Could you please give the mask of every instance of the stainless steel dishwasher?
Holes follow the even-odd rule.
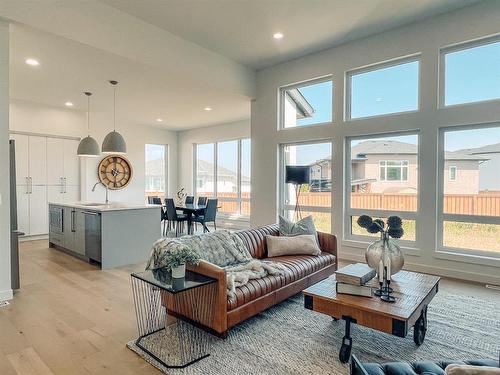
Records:
[[[97,212],[89,211],[84,211],[83,213],[85,216],[85,256],[90,259],[96,261],[100,263],[102,258],[101,225],[101,214]]]

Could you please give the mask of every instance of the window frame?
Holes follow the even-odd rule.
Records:
[[[456,181],[457,179],[457,173],[458,171],[457,166],[450,166],[449,169],[449,181]],[[453,169],[454,173],[452,175],[452,171]],[[452,177],[453,175],[453,179]]]
[[[214,188],[213,194],[209,197],[217,198],[219,202],[237,202],[237,206],[238,208],[237,213],[221,213],[219,214],[225,216],[237,215],[244,218],[250,218],[250,215],[242,214],[242,206],[243,202],[251,203],[251,194],[249,198],[242,198],[242,180],[241,176],[242,170],[242,140],[251,139],[250,137],[244,137],[240,138],[225,139],[212,142],[194,143],[193,146],[193,169],[192,190],[195,196],[198,196],[197,187],[198,189],[197,160],[197,146],[212,144],[214,148],[213,156],[214,174]],[[232,142],[230,141],[237,141],[238,146],[237,147],[237,198],[219,197],[217,189],[218,181],[218,143]],[[250,177],[250,187],[251,185],[251,175]],[[250,151],[251,149],[251,142],[250,144]]]
[[[438,133],[438,159],[437,182],[437,200],[436,209],[437,223],[435,252],[437,255],[448,254],[455,256],[465,256],[471,259],[492,259],[496,261],[500,261],[500,252],[497,256],[494,252],[477,249],[469,249],[444,246],[444,222],[447,221],[477,224],[493,224],[500,225],[500,216],[487,216],[444,213],[444,188],[445,142],[445,133],[449,131],[474,130],[492,128],[500,128],[500,122],[490,122],[486,123],[439,127]]]
[[[360,139],[364,140],[385,137],[394,137],[408,135],[416,135],[418,140],[417,155],[417,167],[420,163],[421,145],[421,133],[419,129],[394,132],[388,132],[363,135],[346,136],[344,140],[345,157],[344,158],[344,187],[343,191],[344,197],[344,206],[343,241],[351,241],[365,243],[369,243],[373,242],[374,237],[366,235],[358,235],[352,233],[352,217],[365,214],[375,217],[382,217],[386,218],[392,215],[396,215],[400,217],[404,220],[415,220],[415,241],[398,239],[398,242],[402,247],[415,250],[421,248],[420,239],[420,226],[418,222],[421,216],[421,208],[422,174],[418,167],[417,189],[417,207],[416,211],[402,211],[375,209],[351,208],[351,194],[352,190],[351,181],[351,141]]]
[[[170,156],[169,151],[170,149],[169,144],[149,143],[144,143],[144,149],[146,153],[146,147],[149,145],[159,146],[163,146],[164,148],[164,194],[166,198],[169,194],[169,183],[168,185],[169,177],[169,164]],[[149,191],[145,188],[147,188],[146,183],[147,176],[146,171],[146,158],[145,156],[144,163],[145,170],[144,177],[145,181],[144,182],[144,192],[146,196],[150,193],[154,192],[156,191]]]
[[[388,159],[384,160],[380,160],[379,163],[379,177],[378,181],[381,182],[387,183],[398,182],[408,182],[409,180],[408,175],[409,177],[409,160],[391,160]],[[388,168],[399,168],[401,173],[401,179],[393,180],[389,180],[387,177],[388,173],[387,172]],[[388,166],[387,162],[398,162],[402,164],[399,166]],[[381,173],[382,163],[384,163],[384,173],[385,175],[383,180],[381,177]],[[404,174],[403,171],[404,168],[406,168],[406,179],[403,179]],[[403,163],[407,163],[404,166]]]
[[[357,68],[351,69],[345,72],[345,79],[344,114],[344,121],[348,122],[361,120],[378,118],[388,116],[395,116],[409,114],[419,112],[421,111],[421,97],[422,63],[421,52],[412,54],[388,60],[371,64]],[[405,64],[418,61],[417,94],[417,109],[412,110],[396,112],[352,118],[352,77],[356,75]]]
[[[479,38],[463,42],[465,41],[445,46],[439,49],[439,61],[438,66],[439,70],[438,79],[438,104],[437,102],[438,109],[444,109],[457,107],[499,102],[500,98],[483,100],[471,102],[453,104],[447,105],[445,104],[446,68],[445,58],[446,54],[456,52],[462,51],[473,48],[495,43],[500,42],[500,33]]]
[[[294,210],[296,205],[285,204],[286,197],[285,190],[285,172],[286,168],[285,151],[285,147],[290,146],[295,146],[308,145],[322,143],[330,143],[330,148],[332,157],[331,168],[330,172],[333,180],[333,152],[334,144],[333,139],[329,138],[324,139],[312,140],[306,141],[290,142],[280,143],[278,146],[278,155],[279,161],[278,165],[279,169],[278,178],[278,192],[279,198],[278,211],[279,215],[284,215],[285,211]],[[323,206],[305,206],[301,205],[300,208],[302,212],[307,212],[330,213],[330,233],[333,233],[333,201],[334,193],[333,184],[330,190],[331,198],[331,204],[329,207]]]
[[[278,88],[278,118],[277,131],[283,131],[292,129],[303,128],[307,128],[319,126],[332,125],[334,124],[334,87],[333,75],[329,74],[330,75],[326,75],[292,84],[285,85]],[[332,86],[331,95],[332,99],[331,102],[331,122],[323,122],[306,125],[291,127],[284,127],[285,119],[285,101],[285,91],[293,89],[298,89],[305,86],[310,86],[316,84],[324,83],[325,82],[331,82]]]

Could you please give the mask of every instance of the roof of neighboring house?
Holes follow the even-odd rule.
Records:
[[[363,158],[362,155],[375,154],[418,154],[418,147],[417,145],[404,142],[389,140],[367,140],[360,143],[351,148],[351,158]]]
[[[470,149],[466,149],[469,153],[474,155],[478,154],[495,153],[500,153],[500,143],[495,143],[497,144],[493,144],[477,148]]]
[[[490,160],[487,158],[483,157],[472,154],[467,151],[469,150],[459,150],[455,151],[446,151],[445,154],[445,160],[464,160],[481,161]]]
[[[299,119],[304,118],[311,117],[315,111],[315,110],[302,94],[299,89],[290,89],[286,91],[286,98],[290,100],[295,104],[297,111],[297,118]]]
[[[146,163],[146,170],[148,175],[153,176],[159,176],[164,174],[165,172],[164,159],[159,158],[159,159],[148,160]]]
[[[208,175],[212,175],[213,173],[214,168],[214,164],[204,160],[198,159],[197,162],[197,167],[198,173],[200,172],[204,173]],[[221,166],[218,166],[217,174],[220,176],[225,176],[230,177],[235,179],[237,178],[237,174],[236,172]],[[241,176],[242,182],[249,182],[250,178],[249,177],[242,174]]]

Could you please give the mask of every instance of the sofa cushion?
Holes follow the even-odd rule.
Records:
[[[335,256],[328,253],[322,253],[318,256],[304,255],[300,255],[273,257],[270,261],[282,263],[289,271],[285,275],[277,276],[267,276],[260,279],[250,280],[247,284],[237,288],[235,294],[228,294],[227,307],[228,311],[232,310],[291,283],[313,273],[322,269],[327,266],[335,263]]]
[[[288,255],[299,255],[303,254],[308,255],[319,255],[321,251],[317,243],[316,237],[312,235],[300,235],[292,237],[272,236],[267,235],[266,237],[268,257],[273,257]]]

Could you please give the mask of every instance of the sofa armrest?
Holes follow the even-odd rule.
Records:
[[[350,375],[369,375],[367,371],[366,371],[361,363],[358,358],[354,355],[351,356],[350,371]]]
[[[337,269],[338,267],[338,260],[337,243],[337,239],[335,235],[330,234],[322,232],[317,232],[318,236],[319,244],[322,251],[323,252],[329,253],[335,256],[335,263]]]
[[[215,300],[212,309],[212,322],[207,325],[207,326],[215,331],[219,334],[224,334],[227,330],[227,282],[226,271],[220,267],[207,261],[201,260],[198,265],[187,265],[188,270],[213,278],[217,280]]]

